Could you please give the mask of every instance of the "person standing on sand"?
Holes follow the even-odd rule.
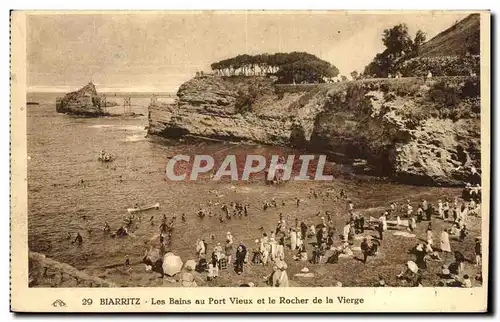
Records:
[[[285,236],[284,234],[280,234],[279,239],[278,237],[276,256],[276,260],[284,260],[285,255],[284,252],[285,240]]]
[[[308,258],[308,255],[307,250],[305,244],[301,244],[301,245],[298,250],[298,251],[299,256],[296,258],[304,262],[307,262]]]
[[[427,269],[427,264],[425,258],[426,253],[423,245],[422,244],[418,244],[415,248],[414,251],[414,253],[416,257],[415,263],[416,263],[419,269]]]
[[[332,215],[330,211],[326,211],[325,216],[326,214],[328,224],[332,223]]]
[[[278,264],[278,271],[276,271],[275,276],[277,277],[274,284],[275,287],[287,287],[289,286],[288,277],[286,270],[287,268],[287,264],[283,261]]]
[[[277,244],[276,240],[275,235],[276,234],[272,233],[270,239],[269,237],[270,252],[270,256],[272,261],[274,261],[276,260],[277,248]]]
[[[198,239],[196,243],[196,251],[198,255],[199,258],[206,256],[206,251],[205,246],[202,240]]]
[[[443,206],[444,220],[446,221],[450,216],[450,207],[449,200],[450,199],[446,198]]]
[[[360,247],[363,255],[363,264],[366,264],[367,259],[369,252],[370,247],[368,243],[367,238],[364,238],[362,242]]]
[[[466,261],[465,257],[461,252],[457,251],[454,252],[455,261],[458,265],[459,274],[461,274],[464,272],[465,268],[465,261]]]
[[[346,223],[343,229],[343,241],[347,242],[349,237],[350,227],[351,226],[349,222],[346,222]]]
[[[261,259],[263,265],[267,265],[269,258],[269,252],[270,254],[269,247],[269,243],[268,245],[267,240],[266,238],[266,242],[263,237],[260,241],[260,245]]]
[[[246,254],[246,248],[243,243],[240,243],[240,244],[237,249],[236,254],[235,268],[235,272],[239,275],[243,272],[244,260],[245,262]]]
[[[481,264],[482,260],[482,250],[481,241],[479,237],[476,237],[475,242],[475,256],[476,266],[478,266]]]
[[[274,264],[272,270],[271,274],[265,277],[266,283],[267,284],[272,287],[274,288],[277,277],[275,277],[275,276],[279,270],[277,264]]]
[[[429,223],[427,229],[427,244],[431,246],[432,248],[433,242],[433,238],[432,225],[433,224]]]
[[[408,218],[408,230],[412,232],[415,230],[416,226],[416,222],[414,216],[410,215]]]
[[[421,222],[423,219],[424,210],[423,210],[421,206],[420,205],[417,209],[417,222]]]
[[[383,239],[383,222],[381,221],[379,221],[377,226],[377,230],[379,234],[379,240],[382,241]]]
[[[363,215],[360,215],[359,218],[359,225],[360,233],[363,234],[364,232],[365,219]]]
[[[391,215],[394,215],[396,213],[397,207],[397,205],[394,201],[390,203],[390,209]]]
[[[420,207],[422,208],[424,215],[425,213],[426,219],[427,221],[430,216],[428,213],[429,207],[428,203],[426,199],[422,198],[421,200],[421,204]]]
[[[447,233],[446,229],[442,231],[440,241],[440,248],[442,252],[451,252],[451,248],[450,245],[448,231]]]
[[[465,224],[464,224],[461,229],[460,232],[459,237],[459,241],[462,242],[464,241],[468,234],[468,230]]]
[[[292,252],[296,250],[297,246],[297,233],[295,228],[291,228],[290,230],[290,234],[291,250]]]
[[[229,243],[233,244],[231,243],[233,243],[233,238],[232,234],[228,231],[226,235],[226,240],[230,242]]]
[[[302,233],[301,231],[297,231],[297,242],[296,249],[300,248],[303,245],[304,241],[302,237]]]
[[[439,217],[440,219],[444,219],[444,208],[443,203],[441,199],[439,199],[437,204]]]
[[[413,212],[413,208],[410,203],[410,200],[407,200],[407,205],[406,210],[407,208],[407,212],[406,214],[408,218],[412,216]]]
[[[351,199],[350,201],[349,199],[348,204],[348,210],[351,212],[355,211],[354,210],[354,205]]]
[[[316,238],[316,243],[318,247],[323,243],[323,239],[327,237],[325,236],[324,235],[324,227],[322,228],[321,229],[317,231]]]
[[[302,237],[304,240],[307,236],[308,226],[303,222],[305,221],[302,221],[300,225],[301,238]]]
[[[426,214],[426,221],[431,221],[431,217],[434,210],[434,208],[432,204],[428,204],[428,202],[424,199],[426,209],[424,209],[424,210]]]
[[[383,231],[387,231],[388,227],[387,222],[387,216],[389,215],[388,212],[384,212],[380,219],[381,219],[381,220],[383,227]]]
[[[224,251],[227,262],[227,263],[228,268],[231,264],[232,255],[233,247],[233,242],[228,239],[227,238]]]

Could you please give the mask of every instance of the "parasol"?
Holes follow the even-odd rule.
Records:
[[[172,253],[166,253],[164,257],[162,266],[164,274],[171,276],[172,276],[180,272],[181,269],[183,264],[180,257]]]

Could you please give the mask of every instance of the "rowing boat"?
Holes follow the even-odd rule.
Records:
[[[160,205],[161,204],[157,203],[151,206],[142,207],[136,208],[129,208],[127,209],[128,213],[133,213],[145,211],[153,209],[159,209]]]

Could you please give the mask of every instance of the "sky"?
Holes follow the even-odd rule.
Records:
[[[333,12],[235,12],[172,12],[53,14],[39,12],[28,16],[27,25],[27,55],[28,91],[62,91],[75,90],[92,80],[100,91],[150,91],[173,92],[199,70],[210,71],[210,63],[245,53],[250,54],[299,51],[309,52],[335,65],[341,73],[347,75],[354,70],[361,72],[377,53],[384,49],[381,39],[383,30],[404,22],[413,36],[419,28],[425,32],[430,39],[457,21],[466,17],[468,13],[452,12],[442,13],[380,14]]]

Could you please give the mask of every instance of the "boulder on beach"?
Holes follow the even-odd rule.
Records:
[[[80,116],[95,117],[109,115],[105,111],[101,103],[101,98],[97,92],[95,85],[91,82],[78,90],[67,94],[63,97],[56,100],[56,110],[58,113],[62,113]]]

